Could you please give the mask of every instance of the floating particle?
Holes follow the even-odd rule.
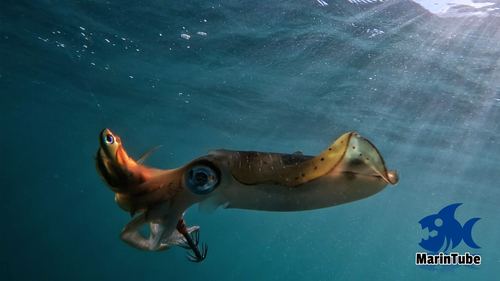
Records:
[[[386,33],[382,30],[376,29],[371,30],[373,29],[367,29],[366,33],[370,33],[370,36],[367,38],[373,38],[373,37],[385,34]]]
[[[191,36],[187,34],[182,33],[181,36],[183,38],[187,40],[189,40]]]
[[[197,34],[203,36],[207,36],[207,33],[200,31],[198,31]]]
[[[317,0],[318,3],[322,6],[328,6],[328,3],[323,0]]]

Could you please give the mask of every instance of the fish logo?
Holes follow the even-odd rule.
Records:
[[[472,229],[474,225],[481,218],[473,218],[467,221],[463,227],[455,218],[455,210],[463,203],[457,203],[445,207],[436,214],[431,215],[424,218],[419,221],[423,229],[428,228],[429,234],[433,231],[437,231],[437,235],[428,238],[427,240],[422,239],[419,245],[426,250],[432,252],[438,252],[443,246],[446,241],[446,247],[443,252],[445,252],[452,245],[452,249],[458,246],[461,242],[463,240],[465,244],[472,248],[477,249],[481,248],[472,240]]]

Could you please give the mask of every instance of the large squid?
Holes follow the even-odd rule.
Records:
[[[154,149],[148,152],[136,161],[132,160],[124,150],[119,137],[114,135],[110,130],[104,129],[99,136],[100,145],[96,159],[96,169],[101,178],[115,194],[115,200],[119,207],[133,216],[139,214],[126,225],[120,235],[122,240],[133,247],[141,250],[154,251],[167,250],[172,243],[193,251],[188,256],[188,260],[198,262],[205,258],[208,249],[206,245],[199,246],[199,237],[198,226],[186,227],[183,217],[184,212],[192,205],[199,204],[200,209],[210,212],[218,207],[282,212],[311,210],[330,207],[359,200],[373,195],[381,191],[389,184],[395,185],[400,179],[397,171],[387,170],[384,160],[374,145],[354,132],[344,134],[323,152],[317,156],[306,156],[299,152],[287,154],[248,151],[210,150],[207,155],[196,159],[184,166],[176,169],[167,170],[153,169],[142,164]],[[138,229],[149,224],[151,229],[149,240],[142,236]]]

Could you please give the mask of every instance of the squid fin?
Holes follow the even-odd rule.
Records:
[[[142,155],[136,162],[137,164],[142,165],[143,165],[146,159],[156,150],[162,146],[162,145],[156,147],[151,149]]]
[[[360,174],[371,176],[379,176],[394,186],[399,180],[399,174],[395,171],[387,171],[384,160],[374,145],[354,132],[350,132],[343,135],[316,157],[301,155],[297,152],[291,155],[286,154],[234,151],[223,150],[209,151],[215,158],[228,159],[229,168],[233,177],[241,183],[247,185],[270,184],[292,187],[296,187],[331,173]]]

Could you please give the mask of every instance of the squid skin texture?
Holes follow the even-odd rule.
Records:
[[[267,211],[300,211],[324,208],[359,200],[375,194],[382,190],[389,184],[396,184],[399,180],[399,174],[395,171],[387,171],[384,160],[372,143],[355,133],[347,133],[342,136],[322,153],[315,157],[293,154],[284,154],[222,150],[210,151],[213,163],[220,168],[224,176],[218,191],[214,190],[214,196],[220,196],[217,201],[228,208],[234,208]]]
[[[295,187],[325,175],[338,165],[343,165],[344,171],[349,171],[351,166],[364,164],[365,168],[377,170],[378,174],[392,184],[396,184],[398,180],[397,172],[387,172],[384,162],[377,149],[367,140],[354,133],[346,133],[330,146],[322,153],[316,157],[293,154],[264,153],[260,152],[247,152],[223,150],[213,150],[208,152],[218,158],[223,157],[227,158],[228,167],[235,178],[241,183],[248,185],[253,185],[267,183],[272,183],[289,187]]]
[[[132,213],[142,213],[140,221],[137,217],[133,224],[122,232],[122,240],[135,247],[143,249],[147,243],[151,251],[157,249],[162,241],[166,241],[175,231],[175,225],[189,207],[198,203],[201,210],[213,211],[218,207],[283,212],[311,210],[330,207],[359,200],[373,195],[384,189],[389,184],[396,185],[400,179],[397,171],[388,171],[381,155],[373,144],[352,131],[343,135],[318,156],[309,156],[298,154],[285,154],[245,151],[211,150],[208,155],[199,158],[178,169],[164,170],[150,168],[140,164],[112,163],[124,169],[133,171],[136,182],[120,190],[118,186],[111,189],[116,192],[115,199],[121,208]],[[199,166],[208,167],[218,172],[218,182],[214,189],[206,194],[197,194],[191,191],[186,184],[185,175]],[[141,226],[148,223],[158,224],[163,230],[161,234],[156,233],[154,240],[141,240],[137,234]],[[113,166],[115,171],[120,169]]]

